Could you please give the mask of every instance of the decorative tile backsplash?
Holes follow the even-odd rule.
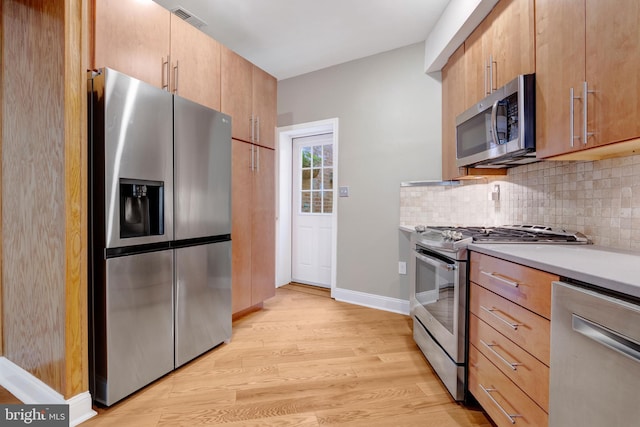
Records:
[[[475,225],[490,226],[510,224],[528,224],[545,225],[581,232],[589,237],[595,244],[622,249],[640,249],[640,155],[589,162],[560,162],[546,161],[509,169],[507,176],[468,181],[458,186],[401,187],[400,202],[400,225],[413,226],[417,224],[440,225]],[[497,202],[489,199],[495,185],[500,185],[500,198]]]

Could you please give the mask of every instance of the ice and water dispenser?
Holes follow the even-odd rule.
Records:
[[[121,178],[119,183],[120,187],[120,238],[130,238],[164,234],[164,183],[159,181],[138,180]]]

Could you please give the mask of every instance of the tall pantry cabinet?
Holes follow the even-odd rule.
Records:
[[[232,274],[233,291],[232,296],[232,313],[236,314],[259,305],[266,299],[275,295],[275,151],[270,149],[233,139],[232,144],[232,237],[233,241]]]

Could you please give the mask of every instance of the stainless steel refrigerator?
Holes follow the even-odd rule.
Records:
[[[112,70],[104,69],[89,80],[90,161],[90,258],[89,262],[90,358],[90,388],[96,402],[109,406],[204,352],[229,339],[231,335],[231,293],[230,190],[231,142],[229,117]]]

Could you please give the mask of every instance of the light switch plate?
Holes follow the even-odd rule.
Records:
[[[340,186],[339,189],[339,197],[349,197],[349,187],[347,186]]]
[[[407,274],[406,267],[406,262],[400,261],[399,260],[398,270],[399,274],[405,275]]]

